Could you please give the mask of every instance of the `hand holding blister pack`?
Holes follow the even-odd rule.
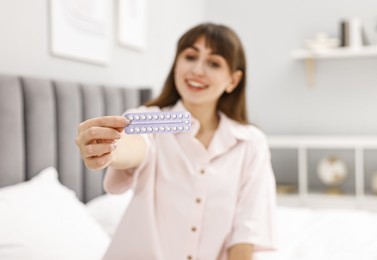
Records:
[[[132,113],[128,113],[123,115],[129,119],[131,123],[124,129],[127,134],[146,134],[169,133],[187,132],[191,131],[191,113],[182,111],[184,112],[154,112]]]

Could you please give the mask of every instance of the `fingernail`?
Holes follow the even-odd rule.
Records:
[[[117,142],[114,141],[111,145],[111,149],[114,150],[117,148]]]
[[[130,124],[130,120],[127,118],[125,118],[125,122],[126,124]]]

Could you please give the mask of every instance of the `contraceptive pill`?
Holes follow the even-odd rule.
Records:
[[[149,112],[127,113],[123,115],[130,120],[130,124],[124,129],[127,134],[147,134],[168,133],[187,132],[191,131],[191,114],[188,112],[182,111],[174,112]]]

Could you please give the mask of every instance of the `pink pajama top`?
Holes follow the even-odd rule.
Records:
[[[275,228],[274,224],[276,195],[275,190],[275,181],[270,161],[270,154],[265,135],[255,127],[250,125],[242,125],[230,119],[224,114],[220,112],[220,123],[207,150],[195,137],[200,125],[196,119],[192,118],[192,131],[187,133],[143,135],[147,141],[148,153],[141,165],[134,172],[127,185],[134,190],[134,196],[123,217],[104,257],[107,260],[125,259],[130,260],[188,260],[192,259],[207,260],[226,259],[228,247],[240,243],[252,243],[256,251],[275,249]],[[162,111],[185,111],[183,104],[179,100],[175,106],[163,109]],[[161,111],[155,107],[140,107],[136,111]],[[110,167],[107,171],[116,171]]]

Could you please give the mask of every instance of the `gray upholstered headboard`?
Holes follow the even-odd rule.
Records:
[[[85,168],[80,158],[79,151],[75,144],[75,140],[79,122],[89,118],[106,115],[119,115],[129,108],[138,106],[148,100],[151,96],[151,90],[147,88],[139,89],[94,85],[6,75],[0,75],[0,113],[1,117],[0,132],[0,187],[15,184],[29,179],[48,166],[54,166],[58,170],[60,180],[63,184],[76,192],[79,199],[85,202],[103,193],[102,184],[103,172],[94,172]]]

